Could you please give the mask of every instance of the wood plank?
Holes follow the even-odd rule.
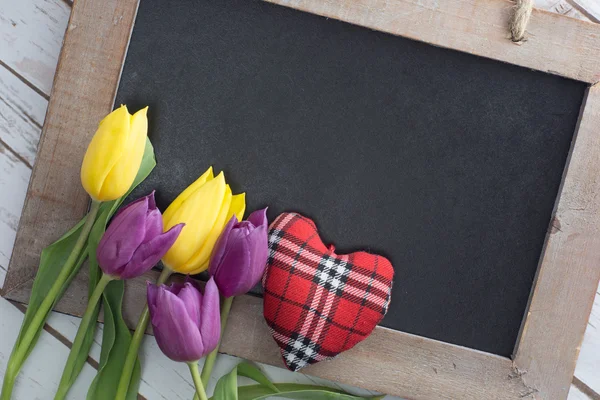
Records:
[[[0,139],[6,146],[10,147],[17,156],[22,158],[29,166],[33,165],[48,101],[20,80],[6,68],[0,66]]]
[[[325,361],[301,370],[306,374],[349,385],[417,400],[455,399],[472,400],[484,398],[503,399],[524,399],[531,389],[525,385],[509,359],[470,349],[400,332],[378,327],[369,338],[351,350],[330,361]],[[222,347],[223,353],[278,367],[283,367],[280,354],[262,315],[262,300],[247,295],[236,298],[230,316]],[[150,271],[141,277],[126,281],[124,317],[129,327],[134,328],[144,303],[147,280],[154,281],[158,276],[157,271]],[[84,311],[87,293],[87,275],[84,268],[54,310],[80,315]],[[27,301],[30,289],[29,283],[11,291],[10,298],[19,301]]]
[[[41,250],[76,223],[84,214],[87,208],[88,196],[82,189],[79,178],[79,168],[85,149],[101,118],[111,110],[132,25],[137,7],[137,0],[123,1],[80,1],[72,14],[61,57],[61,64],[54,81],[53,95],[48,107],[48,112],[40,143],[40,147],[30,184],[30,188],[26,199],[16,244],[19,251],[14,254],[11,261],[13,267],[6,277],[5,290],[9,290],[34,278]]]
[[[592,310],[585,333],[575,372],[576,377],[598,394],[600,400],[600,308],[600,287],[596,294]]]
[[[591,398],[584,393],[576,387],[572,385],[568,396],[568,400],[592,400]],[[595,399],[593,399],[593,400],[597,400]]]
[[[598,153],[600,146],[600,136],[597,131],[600,121],[600,85],[588,90],[562,186],[542,256],[528,310],[517,347],[514,363],[523,371],[528,371],[523,376],[525,382],[537,390],[542,398],[555,399],[566,398],[577,358],[600,278],[600,189]]]
[[[577,8],[568,2],[570,0],[536,0],[535,7],[552,12],[559,14],[586,21],[592,21]]]
[[[462,0],[458,1],[422,0],[294,0],[265,0],[270,2],[340,20],[443,47],[457,50],[591,83],[599,82],[600,78],[600,25],[592,24],[536,9],[533,13],[527,29],[526,42],[516,45],[507,39],[507,27],[512,3],[508,0]]]
[[[378,327],[364,342],[333,360],[319,363],[303,369],[305,373],[335,381],[412,399],[519,399],[530,390],[512,368],[512,363],[509,359],[396,331]],[[223,339],[223,352],[272,365],[282,366],[279,350],[272,340],[267,326],[262,316],[262,300],[244,295],[235,299],[226,333]]]
[[[13,395],[13,399],[41,400],[51,398],[50,393],[56,392],[62,371],[62,367],[66,362],[68,355],[68,348],[47,332],[43,330],[37,345],[23,368],[21,373],[17,379]],[[23,314],[6,300],[0,298],[0,338],[0,376],[4,376],[7,361],[19,331],[19,327],[23,319]],[[90,366],[85,364],[79,379],[75,383],[70,393],[70,399],[85,399],[89,383],[95,375],[95,370]]]
[[[0,60],[12,69],[19,72],[22,77],[47,96],[50,92],[68,17],[71,10],[68,4],[61,0],[29,0],[27,1],[6,1],[0,3],[0,48],[2,52]]]
[[[0,141],[0,193],[9,194],[11,195],[3,195],[0,204],[0,269],[3,273],[0,277],[0,285],[2,282],[6,269],[8,266],[15,239],[21,211],[24,201],[31,170],[18,158]],[[8,118],[12,117],[9,113]]]
[[[586,397],[593,400],[600,400],[600,394],[596,392],[576,377],[573,378],[572,388],[574,388],[577,390],[571,390],[576,393],[579,392],[585,396]],[[571,395],[571,391],[570,390],[569,396]]]
[[[591,20],[595,22],[600,22],[600,3],[596,0],[566,0],[575,7],[582,13]]]

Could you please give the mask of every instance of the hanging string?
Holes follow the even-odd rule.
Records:
[[[520,42],[524,40],[526,28],[532,12],[534,0],[515,0],[515,5],[513,10],[513,14],[509,23],[509,28],[511,35],[511,40],[516,43]]]

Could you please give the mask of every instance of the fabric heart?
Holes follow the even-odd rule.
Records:
[[[270,225],[269,242],[270,253],[266,271],[263,277],[264,297],[264,316],[281,351],[283,359],[289,370],[296,371],[309,364],[332,358],[355,345],[366,338],[386,314],[390,300],[394,271],[389,261],[381,256],[364,252],[357,252],[345,255],[336,255],[333,247],[327,248],[320,239],[316,225],[312,220],[295,213],[283,213]]]

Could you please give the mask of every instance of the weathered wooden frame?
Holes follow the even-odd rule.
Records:
[[[512,399],[535,398],[556,400],[566,398],[600,274],[600,86],[595,84],[600,80],[600,26],[534,9],[528,28],[528,40],[518,46],[508,39],[507,24],[512,3],[505,0],[266,0],[271,2],[401,36],[590,83],[583,106],[527,310],[512,359],[502,357],[380,327],[364,342],[333,360],[305,368],[306,373],[411,399]],[[88,206],[88,197],[80,186],[79,167],[85,148],[99,121],[112,108],[139,0],[76,0],[69,22],[14,250],[3,293],[9,299],[27,303],[42,248],[55,240],[83,216]],[[223,352],[274,365],[282,365],[278,350],[262,317],[261,299],[243,295],[235,301],[222,348]],[[87,298],[87,275],[84,268],[55,309],[69,314],[82,315]],[[143,305],[145,280],[157,277],[154,271],[145,276],[127,283],[125,317],[132,328]]]

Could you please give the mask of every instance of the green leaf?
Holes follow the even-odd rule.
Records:
[[[56,280],[60,272],[61,268],[65,263],[76,243],[82,230],[85,217],[55,242],[44,249],[41,253],[39,267],[35,277],[26,313],[16,342],[14,347],[20,346],[24,334],[31,328],[31,324],[35,314]],[[56,305],[81,267],[87,256],[85,247],[80,254],[72,273],[67,280],[61,287],[59,294],[53,303],[52,308]],[[35,346],[43,329],[43,323],[39,326],[35,327],[36,331],[34,338],[26,352],[26,355],[23,361],[27,358]],[[44,322],[47,320],[49,313],[44,318]],[[103,205],[100,210],[107,207]]]
[[[34,315],[59,273],[58,268],[51,268],[50,264],[59,263],[64,264],[70,253],[79,235],[83,226],[84,221],[83,219],[54,243],[44,249],[40,257],[40,263],[38,271],[34,281],[27,310],[24,319],[15,347],[19,346],[24,332],[29,328],[32,319]],[[37,338],[41,332],[40,329],[33,343],[37,342]]]
[[[380,400],[385,396],[377,396],[368,398],[351,395],[340,390],[322,386],[298,384],[273,384],[262,372],[259,368],[247,362],[243,362],[238,365],[228,374],[220,378],[215,388],[213,396],[210,400],[259,400],[274,397],[298,400]],[[237,376],[238,374],[256,381],[260,383],[259,385],[242,386],[237,388]]]
[[[212,399],[219,400],[238,400],[237,383],[237,367],[234,367],[232,371],[220,378],[216,385]]]
[[[103,343],[99,368],[96,376],[89,389],[87,396],[87,400],[114,400],[122,368],[131,339],[131,334],[122,317],[122,300],[124,289],[124,281],[112,281],[105,290],[104,295],[105,325],[103,333]],[[138,386],[134,383],[130,387],[127,398],[130,399],[136,399]],[[136,366],[138,373],[133,374],[139,378],[139,371],[140,367],[138,362]]]
[[[257,385],[243,386],[238,388],[238,400],[256,400],[267,399],[274,396],[284,398],[299,400],[352,400],[375,399],[380,399],[380,396],[368,398],[355,396],[345,393],[339,390],[323,386],[319,386],[298,384],[273,384],[279,392],[275,393],[269,389],[262,385]]]
[[[99,270],[97,266],[96,253],[96,248],[103,233],[111,212],[111,206],[107,205],[99,213],[90,233],[85,253],[80,257],[84,259],[86,255],[89,257],[90,268],[88,288],[88,298],[94,290],[100,278]],[[86,331],[82,345],[81,350],[74,360],[73,364],[67,363],[63,374],[68,374],[68,381],[60,386],[65,386],[67,390],[73,385],[80,373],[87,359],[89,352],[94,340],[96,325],[95,321],[97,320],[100,309],[100,303],[99,301],[92,314],[91,320],[94,321]],[[69,282],[77,274],[72,273]]]
[[[268,388],[274,393],[278,392],[278,390],[274,384],[270,381],[258,367],[254,365],[247,362],[243,362],[237,365],[237,371],[238,375],[246,377],[255,381],[264,386]]]

